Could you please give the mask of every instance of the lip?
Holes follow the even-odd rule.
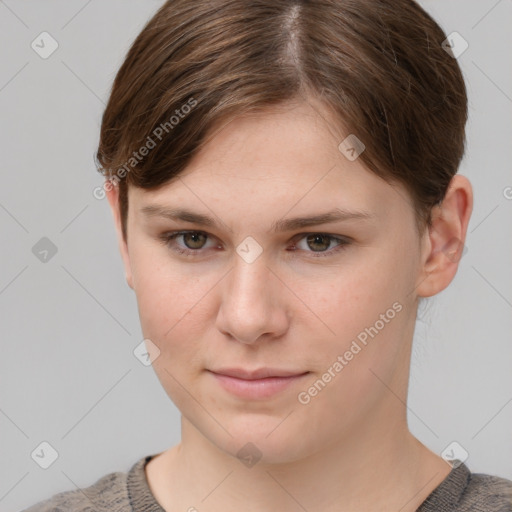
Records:
[[[285,389],[310,373],[310,372],[297,373],[296,371],[291,371],[268,368],[262,368],[254,371],[250,371],[234,368],[226,368],[213,371],[208,370],[222,387],[227,391],[239,397],[249,399],[261,399],[268,398]]]
[[[268,367],[264,367],[252,370],[246,370],[242,368],[230,367],[227,367],[214,370],[208,370],[214,373],[238,378],[239,379],[250,380],[261,379],[269,377],[285,377],[296,376],[304,374],[305,372]]]

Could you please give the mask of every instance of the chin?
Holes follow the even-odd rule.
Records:
[[[290,425],[286,425],[289,419],[278,418],[270,416],[260,417],[253,415],[247,415],[242,421],[224,422],[217,418],[231,435],[221,435],[212,440],[218,447],[248,467],[265,464],[274,465],[289,463],[309,455],[305,451],[304,437],[297,431],[290,431]]]

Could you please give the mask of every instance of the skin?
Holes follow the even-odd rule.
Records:
[[[359,158],[350,162],[337,148],[342,139],[327,111],[312,101],[239,118],[220,126],[178,179],[153,192],[129,187],[128,242],[122,238],[116,187],[108,193],[128,283],[136,294],[143,333],[161,350],[152,364],[164,389],[181,412],[182,441],[149,462],[145,473],[153,494],[165,510],[252,511],[355,511],[414,511],[451,470],[449,465],[408,432],[406,407],[411,349],[419,297],[431,297],[446,288],[456,274],[460,253],[449,254],[463,243],[472,209],[472,188],[466,177],[455,175],[442,205],[433,209],[433,227],[418,236],[411,200],[402,185],[391,186],[366,169]],[[233,366],[251,369],[267,366],[312,372],[283,391],[265,400],[245,400],[226,392],[206,369]],[[298,402],[298,394],[316,382],[350,346],[357,335],[377,322],[397,302],[403,307],[306,405]],[[367,211],[373,217],[320,224],[281,233],[271,231],[272,223],[280,219],[323,213],[338,208]],[[213,217],[218,224],[213,227],[141,214],[141,208],[150,204],[190,210]],[[248,235],[256,240],[263,251],[256,260],[248,264],[235,250]],[[237,459],[237,452],[250,441],[262,457],[250,468]],[[158,237],[181,229],[207,233],[207,238],[179,237],[166,246]],[[307,240],[314,233],[348,238],[351,243],[338,250],[337,239]],[[188,248],[197,254],[189,257],[178,254],[172,247]]]

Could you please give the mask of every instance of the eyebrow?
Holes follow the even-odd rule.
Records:
[[[360,210],[352,211],[337,208],[331,211],[305,217],[297,217],[285,219],[281,219],[273,223],[271,227],[271,232],[285,232],[317,225],[350,220],[371,220],[375,218],[375,215],[369,212]],[[146,205],[139,210],[145,217],[161,217],[175,221],[182,221],[192,223],[203,226],[213,228],[217,227],[217,223],[212,217],[185,209],[181,208],[170,208],[157,205]]]

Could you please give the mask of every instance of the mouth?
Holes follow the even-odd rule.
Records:
[[[245,399],[263,399],[268,398],[282,391],[301,380],[310,373],[309,371],[300,373],[293,371],[264,368],[254,371],[230,368],[231,369],[207,370],[222,388],[232,394]]]

